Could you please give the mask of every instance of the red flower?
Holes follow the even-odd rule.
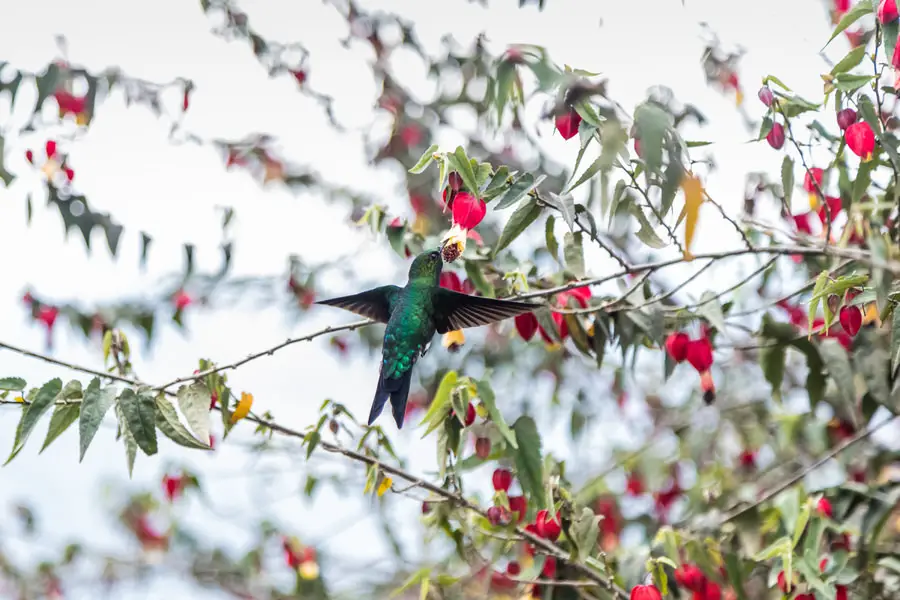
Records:
[[[639,138],[635,137],[634,140],[634,148],[636,155],[640,158],[642,158],[641,146]]]
[[[559,293],[556,298],[558,307],[567,307],[569,298],[574,298],[581,308],[587,308],[588,302],[592,295],[589,287],[586,286],[581,287]]]
[[[299,70],[294,70],[290,71],[291,74],[295,79],[299,85],[303,85],[307,79],[307,75],[305,71],[301,69],[297,69]]]
[[[877,17],[882,24],[887,24],[896,20],[900,17],[895,0],[881,0],[877,10]]]
[[[59,309],[52,306],[42,305],[39,310],[36,318],[46,326],[48,330],[52,329],[59,314]]]
[[[213,390],[211,393],[210,400],[210,410],[213,410],[216,405],[218,401],[218,395],[217,391]]]
[[[465,420],[465,427],[471,426],[474,422],[476,418],[476,411],[473,403],[469,402],[467,409]]]
[[[756,467],[755,458],[756,460],[756,452],[753,450],[746,449],[742,451],[739,457],[739,461],[742,466],[746,468],[751,469]]]
[[[698,566],[688,563],[675,570],[674,575],[677,583],[688,590],[693,591],[699,591],[703,589],[706,582],[706,578],[703,572]]]
[[[862,121],[853,124],[847,128],[844,135],[848,147],[858,156],[864,161],[871,159],[875,148],[875,138],[872,130],[868,123]]]
[[[845,108],[837,113],[837,123],[842,131],[846,130],[849,126],[857,122],[858,118],[857,112],[851,108]]]
[[[626,492],[632,496],[640,496],[644,491],[644,487],[642,479],[639,473],[633,472],[628,475],[626,485]]]
[[[785,594],[789,593],[790,589],[788,585],[784,571],[779,571],[777,578],[777,585],[780,590]]]
[[[549,555],[545,561],[542,570],[542,575],[548,579],[554,579],[556,574],[557,568],[557,562],[555,557]]]
[[[458,192],[455,196],[452,205],[452,210],[453,222],[459,225],[464,229],[473,229],[482,221],[486,213],[486,205],[484,201],[467,192]]]
[[[538,329],[538,322],[536,316],[532,313],[523,313],[515,317],[514,322],[517,331],[524,341],[530,341]]]
[[[512,481],[512,473],[507,469],[497,468],[492,475],[492,482],[493,486],[496,491],[508,491]]]
[[[538,534],[542,537],[549,540],[554,541],[559,537],[561,530],[560,517],[558,512],[555,516],[550,515],[547,510],[539,510],[535,518],[535,523]]]
[[[176,310],[180,311],[183,310],[193,302],[192,297],[182,290],[178,290],[173,296],[172,300],[175,306]]]
[[[823,497],[818,501],[817,505],[817,509],[819,513],[829,518],[833,517],[833,510],[832,506],[830,502],[827,498]]]
[[[404,144],[408,147],[413,147],[417,145],[421,142],[423,136],[420,127],[414,124],[408,124],[402,128],[400,132],[400,136]]]
[[[57,149],[57,143],[53,140],[48,140],[45,145],[45,152],[48,159],[54,157],[56,153]]]
[[[443,271],[440,277],[440,287],[457,292],[462,292],[462,284],[460,278],[455,272],[449,271]]]
[[[162,481],[165,495],[169,502],[173,502],[181,493],[184,487],[184,476],[171,476],[167,474],[164,477]]]
[[[86,97],[77,97],[64,90],[57,90],[53,95],[57,102],[59,109],[59,113],[60,117],[69,114],[78,115],[84,112],[86,104]]]
[[[862,313],[858,306],[845,306],[840,309],[839,316],[839,320],[842,327],[849,336],[854,337],[858,332],[862,323]]]
[[[804,233],[808,235],[812,235],[811,225],[809,217],[811,213],[804,213],[799,215],[793,215],[791,216],[798,231],[799,232]]]
[[[831,219],[833,222],[842,209],[842,201],[840,197],[826,197],[827,211],[825,204],[824,204],[817,209],[817,213],[823,225],[827,223],[829,211]]]
[[[834,10],[840,14],[845,13],[849,11],[850,5],[850,0],[834,0]]]
[[[556,117],[555,122],[556,129],[565,140],[568,140],[577,135],[582,118],[575,110],[570,110],[569,112]]]
[[[525,517],[527,510],[527,499],[522,495],[517,496],[510,496],[508,499],[510,511],[518,514],[517,522],[521,522]]]
[[[63,170],[67,178],[70,183],[74,178],[75,174],[74,170],[69,167],[64,167]]]
[[[836,585],[836,600],[848,600],[848,588],[844,585]],[[896,7],[894,14],[896,19]],[[894,0],[891,0],[892,5]]]
[[[824,172],[822,168],[815,167],[808,170],[804,177],[804,190],[810,193],[816,193],[822,187]]]
[[[450,189],[454,192],[459,192],[462,188],[462,179],[458,172],[452,171],[448,177],[448,185]]]
[[[686,359],[700,374],[706,371],[713,365],[713,357],[711,344],[707,338],[702,338],[695,340],[691,340],[687,346]]]
[[[568,327],[563,314],[553,312],[551,317],[557,327],[558,334],[560,340],[565,340],[568,335]],[[551,344],[555,343],[553,339],[550,336],[539,323],[538,330],[541,336],[547,344]]]
[[[669,334],[665,342],[666,352],[679,364],[687,358],[688,346],[690,342],[689,336],[682,332]]]
[[[759,89],[758,93],[758,97],[763,104],[768,107],[771,106],[774,100],[774,95],[771,89],[767,86],[764,86]]]
[[[29,163],[33,164],[33,158],[34,160],[33,152],[31,149],[27,149],[25,155],[26,159]]]
[[[663,600],[660,591],[653,585],[639,585],[632,588],[630,595],[630,600]]]
[[[815,595],[816,594],[810,593],[803,593],[805,594],[800,594],[795,597],[794,600],[816,600]]]
[[[785,140],[784,126],[779,123],[774,123],[769,133],[767,134],[766,139],[769,144],[772,148],[777,150],[783,147]]]
[[[694,597],[695,600],[721,600],[722,596],[719,585],[711,581],[707,581],[702,592],[695,592]]]
[[[491,506],[486,512],[487,519],[491,524],[495,526],[508,524],[509,520],[509,515],[501,506]]]

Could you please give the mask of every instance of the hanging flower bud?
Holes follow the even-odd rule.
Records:
[[[770,146],[774,149],[778,150],[783,147],[785,140],[785,133],[783,125],[779,123],[774,123],[770,132],[767,134],[766,139]]]
[[[863,121],[855,123],[848,127],[844,136],[848,147],[865,162],[872,158],[875,146],[875,139],[874,134],[869,124]]]
[[[670,357],[678,363],[680,363],[687,358],[688,345],[690,340],[687,334],[680,332],[669,335],[666,340],[665,343],[666,350]]]
[[[827,498],[823,497],[818,502],[816,507],[818,512],[824,516],[831,518],[833,517],[833,511],[831,503]]]
[[[515,326],[517,331],[524,341],[530,341],[538,329],[538,322],[536,316],[531,312],[517,315],[514,320]]]
[[[453,192],[457,192],[461,190],[462,186],[462,181],[461,177],[458,172],[452,171],[448,177],[448,186]]]
[[[653,585],[639,585],[632,588],[630,595],[630,600],[662,600],[661,592]]]
[[[858,118],[857,112],[851,108],[845,108],[837,113],[837,122],[841,131],[845,131],[848,127],[857,122]]]
[[[31,149],[27,149],[25,154],[26,160],[33,165],[34,159],[33,151]]]
[[[509,469],[497,468],[492,475],[492,484],[495,491],[501,491],[507,492],[511,486],[512,480],[512,474]]]
[[[536,514],[535,523],[538,534],[542,537],[551,541],[556,541],[561,533],[561,525],[559,512],[554,516],[546,510],[541,510]]]
[[[686,359],[699,373],[703,373],[711,367],[713,363],[713,356],[711,343],[705,338],[689,341],[687,345]]]
[[[862,323],[862,313],[858,306],[845,306],[840,309],[839,316],[840,323],[845,332],[852,337],[857,335]]]
[[[467,192],[458,192],[453,201],[452,210],[453,222],[466,230],[473,229],[482,221],[486,213],[486,205],[484,201]]]
[[[881,0],[877,10],[877,19],[883,24],[888,24],[898,19],[900,16],[897,9],[896,0]]]
[[[759,89],[758,94],[759,99],[765,106],[770,107],[774,101],[774,95],[771,89],[767,86],[764,86]]]
[[[571,110],[568,112],[557,116],[555,120],[555,125],[557,130],[564,139],[567,140],[577,135],[582,118],[575,110]]]
[[[519,495],[517,496],[510,496],[508,500],[510,511],[517,514],[517,522],[521,522],[525,517],[527,510],[527,501],[524,495]]]

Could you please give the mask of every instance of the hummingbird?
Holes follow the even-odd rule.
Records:
[[[388,399],[398,428],[402,428],[410,387],[413,367],[418,359],[425,354],[435,333],[445,333],[464,328],[481,326],[535,310],[536,305],[518,301],[491,299],[456,292],[440,287],[440,278],[443,266],[441,251],[435,250],[421,253],[413,260],[408,273],[408,282],[404,287],[385,285],[352,295],[318,301],[317,304],[338,307],[387,325],[383,339],[382,358],[378,382],[367,425],[372,425],[381,413]]]

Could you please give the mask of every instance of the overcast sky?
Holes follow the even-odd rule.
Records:
[[[126,108],[119,94],[102,103],[87,134],[76,143],[65,145],[76,173],[75,187],[99,210],[108,210],[126,227],[118,260],[113,262],[102,243],[89,259],[79,238],[64,241],[58,212],[37,204],[32,225],[25,226],[24,195],[41,184],[23,161],[25,147],[41,148],[48,132],[6,142],[6,163],[19,177],[9,190],[0,189],[0,256],[4,256],[0,290],[0,339],[40,351],[44,332],[27,321],[20,299],[26,284],[50,300],[78,298],[86,308],[112,299],[154,294],[160,277],[180,267],[183,242],[196,243],[199,266],[215,270],[219,260],[220,227],[216,205],[236,208],[234,275],[283,274],[290,252],[315,262],[353,252],[365,281],[400,281],[407,267],[377,240],[347,228],[345,208],[324,206],[318,197],[273,186],[264,189],[244,173],[224,171],[221,158],[212,148],[169,144],[166,125],[141,106]],[[378,93],[361,53],[340,46],[345,23],[323,2],[260,0],[241,4],[260,33],[281,41],[301,40],[311,51],[310,85],[337,98],[336,115],[350,128],[345,135],[333,132],[314,103],[298,93],[290,76],[269,79],[243,42],[228,43],[214,36],[196,1],[164,0],[149,4],[102,0],[89,3],[34,0],[17,4],[0,23],[0,55],[22,69],[41,69],[56,56],[55,34],[67,36],[70,60],[95,68],[117,65],[131,75],[162,82],[183,75],[197,84],[184,127],[201,136],[235,138],[254,131],[274,134],[289,160],[312,165],[329,180],[371,192],[398,210],[408,211],[401,172],[369,168],[361,140],[370,128],[378,131],[371,108]],[[735,213],[742,203],[745,173],[756,169],[778,174],[782,157],[764,143],[747,144],[748,134],[731,98],[707,87],[700,62],[703,46],[699,22],[708,22],[725,43],[748,50],[739,68],[748,111],[757,117],[763,110],[754,96],[763,75],[774,73],[802,95],[818,100],[825,65],[817,54],[828,35],[829,21],[823,3],[815,0],[706,1],[644,0],[640,2],[547,0],[545,12],[517,9],[515,0],[494,0],[489,9],[460,0],[437,4],[412,0],[362,2],[396,12],[416,22],[421,41],[434,53],[447,32],[464,44],[484,30],[494,52],[518,41],[545,45],[556,62],[606,74],[612,95],[630,111],[656,83],[671,86],[678,98],[696,103],[711,119],[708,128],[690,137],[713,141],[718,170],[706,181],[710,194]],[[325,548],[352,563],[368,561],[387,552],[362,496],[343,498],[326,489],[311,506],[292,493],[301,481],[302,463],[282,456],[266,460],[283,474],[266,488],[247,486],[248,456],[239,446],[226,444],[211,456],[163,444],[158,458],[138,457],[133,483],[127,484],[123,453],[109,422],[79,466],[74,428],[39,458],[37,438],[0,476],[0,534],[7,543],[9,506],[24,499],[34,507],[52,536],[45,547],[28,544],[20,550],[40,556],[69,537],[88,538],[99,548],[112,548],[123,540],[104,511],[112,510],[123,487],[155,486],[168,465],[184,463],[207,474],[215,499],[215,517],[190,501],[176,510],[190,511],[194,526],[239,547],[245,538],[240,515],[253,505],[252,514],[268,514],[310,542],[330,537]],[[258,410],[272,410],[282,423],[299,428],[314,421],[321,399],[331,397],[364,415],[377,377],[377,361],[360,356],[336,363],[323,339],[253,362],[230,376],[234,388],[253,392]],[[350,321],[353,315],[320,308],[293,325],[279,309],[239,308],[189,311],[187,336],[167,326],[160,327],[152,354],[136,347],[136,369],[143,380],[157,383],[192,372],[200,355],[224,362],[325,325]],[[100,349],[62,327],[56,333],[55,356],[95,367],[102,366]],[[34,384],[68,373],[4,351],[0,375],[21,375]],[[735,244],[734,235],[704,209],[696,252]],[[164,581],[116,595],[124,600],[160,598],[185,591],[178,580]],[[411,467],[420,473],[430,466],[434,450],[409,428],[395,435],[402,447],[423,449]],[[570,165],[578,146],[551,135],[552,124],[542,125],[547,149]],[[0,408],[0,453],[11,447],[17,415],[14,408]],[[156,237],[146,273],[138,273],[139,229]],[[398,53],[394,64],[413,81],[424,70],[414,57]],[[0,109],[0,122],[7,132],[19,121],[4,103]],[[400,516],[419,512],[412,502],[399,499],[393,502]],[[849,49],[843,36],[829,48],[833,60]],[[603,256],[588,266],[595,275],[610,267]],[[413,90],[427,98],[433,87],[423,79]],[[412,544],[419,532],[410,525],[400,534]],[[88,588],[67,596],[72,600],[94,597]],[[459,142],[450,134],[442,146]]]

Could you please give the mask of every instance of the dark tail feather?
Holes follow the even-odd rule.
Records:
[[[370,411],[368,419],[368,425],[371,426],[379,416],[381,413],[385,404],[390,396],[390,392],[384,389],[384,382],[381,373],[380,373],[375,395]]]
[[[371,426],[381,413],[386,402],[390,399],[393,416],[398,428],[402,428],[411,384],[412,369],[405,372],[400,378],[391,378],[385,381],[380,373],[375,396],[369,415],[368,424]]]
[[[390,393],[390,400],[392,407],[392,413],[398,429],[402,429],[406,410],[408,397],[410,390],[412,375],[412,369],[408,369],[399,381],[400,382],[399,389]]]

